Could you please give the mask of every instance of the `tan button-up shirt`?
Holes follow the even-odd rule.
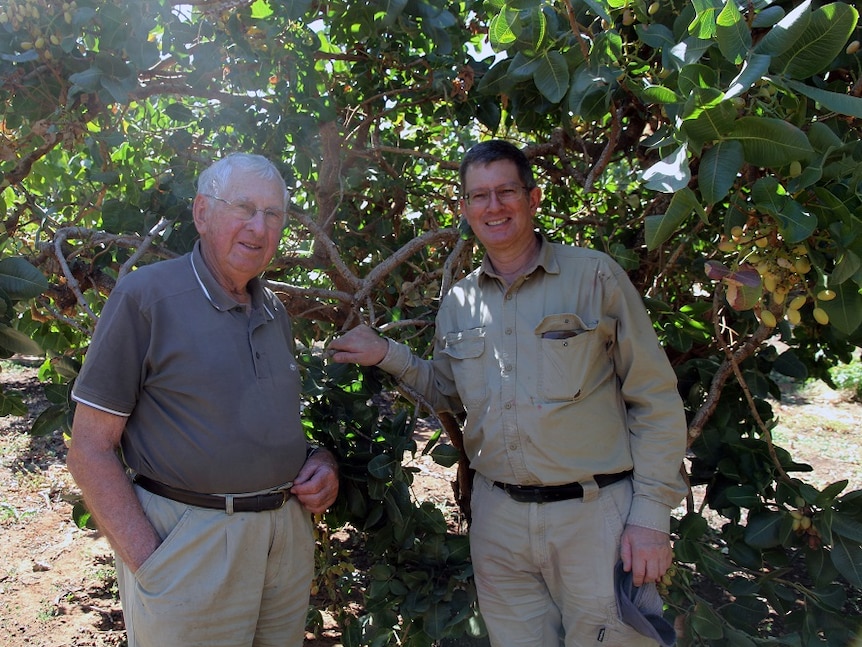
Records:
[[[439,411],[466,412],[463,442],[472,467],[490,480],[523,485],[555,485],[588,480],[592,475],[634,470],[634,501],[627,522],[668,532],[670,509],[678,504],[687,489],[679,471],[685,449],[686,421],[673,370],[658,342],[642,299],[620,266],[602,252],[543,242],[536,264],[507,288],[486,258],[481,267],[456,284],[443,301],[437,316],[434,360],[424,360],[413,355],[405,344],[392,343],[380,366],[417,390]]]

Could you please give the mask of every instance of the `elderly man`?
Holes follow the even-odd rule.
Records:
[[[434,360],[419,359],[404,345],[382,338],[366,326],[355,327],[329,345],[334,361],[380,366],[422,394],[438,411],[465,412],[464,447],[476,475],[472,495],[471,551],[480,606],[494,647],[604,646],[629,647],[657,644],[621,621],[615,591],[616,565],[619,561],[637,587],[658,580],[670,565],[669,514],[686,490],[679,472],[685,448],[686,423],[674,373],[656,338],[642,300],[620,266],[602,252],[551,243],[535,231],[534,218],[542,197],[526,156],[510,143],[490,140],[472,147],[461,163],[462,212],[486,254],[481,266],[455,285],[442,301],[436,320]]]
[[[90,510],[115,551],[118,580],[130,647],[201,646],[301,646],[314,563],[311,513],[323,512],[337,496],[338,472],[331,453],[309,447],[299,419],[300,380],[290,322],[282,304],[258,278],[273,257],[285,225],[287,193],[282,177],[267,158],[233,153],[202,172],[192,210],[200,240],[188,255],[140,268],[120,281],[106,303],[72,395],[77,404],[67,464]]]

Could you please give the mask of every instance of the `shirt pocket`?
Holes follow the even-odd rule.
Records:
[[[446,333],[444,340],[444,346],[441,352],[449,358],[456,387],[463,404],[468,407],[480,404],[487,398],[487,381],[484,368],[486,331],[484,327]]]
[[[609,350],[614,342],[608,331],[613,329],[594,320],[586,320],[573,313],[561,313],[546,316],[534,330],[539,348],[539,373],[538,394],[546,401],[575,401],[584,397],[609,378],[614,371]]]

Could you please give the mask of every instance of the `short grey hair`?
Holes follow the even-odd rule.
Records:
[[[238,171],[247,172],[258,177],[262,180],[268,182],[274,181],[279,183],[284,193],[284,206],[286,210],[289,197],[289,193],[282,175],[272,162],[262,155],[245,153],[232,153],[217,161],[202,172],[198,178],[197,189],[198,194],[208,194],[221,197],[220,190],[227,185],[234,172]]]

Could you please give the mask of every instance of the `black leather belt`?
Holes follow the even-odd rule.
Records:
[[[555,502],[583,497],[584,491],[582,485],[576,482],[568,484],[551,486],[524,486],[507,484],[495,481],[493,485],[503,490],[514,500],[518,502],[537,503]],[[632,470],[612,474],[599,474],[592,477],[598,486],[602,488],[625,479],[632,474]]]
[[[218,495],[197,493],[169,486],[137,473],[133,479],[133,483],[137,484],[152,493],[178,502],[199,507],[222,510],[229,513],[236,512],[257,512],[273,510],[280,508],[287,502],[291,495],[287,489],[261,494],[244,496],[240,495]]]

